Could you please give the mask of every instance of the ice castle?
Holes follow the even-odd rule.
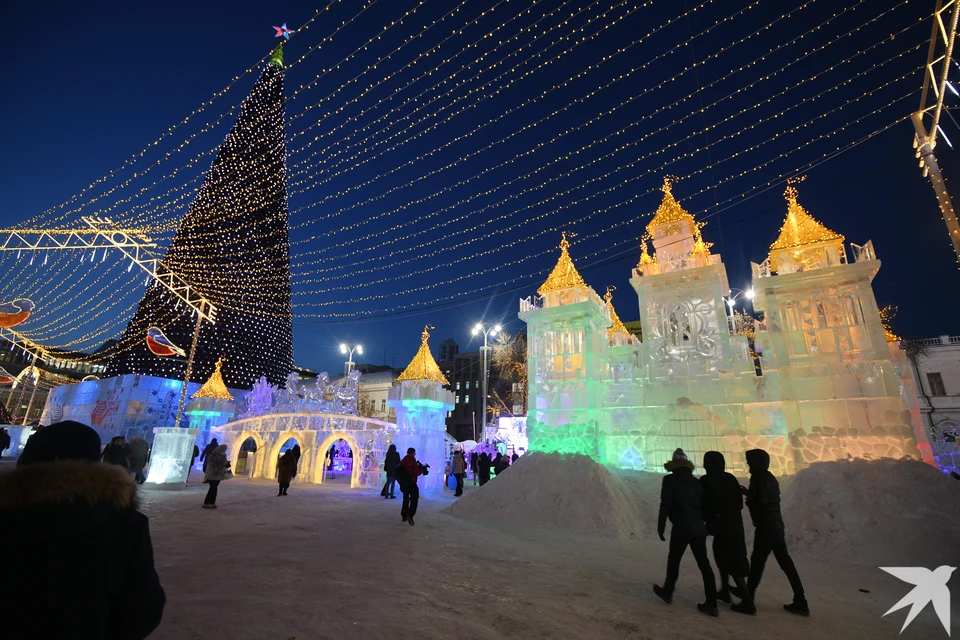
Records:
[[[851,457],[915,457],[931,461],[906,357],[882,323],[871,283],[881,266],[871,244],[851,245],[853,260],[848,259],[843,236],[824,227],[799,204],[795,184],[787,186],[787,217],[766,261],[752,265],[753,308],[764,318],[739,331],[726,301],[731,292],[724,264],[700,235],[701,225],[674,198],[670,179],[664,181],[662,201],[642,240],[641,257],[629,280],[638,297],[643,341],[628,333],[614,310],[610,289],[603,299],[584,281],[573,264],[565,235],[557,264],[536,295],[520,301],[520,317],[528,325],[528,437],[531,451],[581,453],[614,467],[660,471],[676,447],[682,447],[699,465],[706,450],[721,451],[734,471],[745,472],[744,451],[755,447],[770,452],[772,472],[790,474],[813,462]],[[746,334],[753,333],[754,351]]]

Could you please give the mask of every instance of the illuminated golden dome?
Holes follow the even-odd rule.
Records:
[[[221,374],[221,369],[223,360],[222,357],[215,363],[215,369],[209,378],[198,391],[191,396],[192,399],[201,398],[211,398],[221,400],[234,400],[226,387]]]
[[[672,194],[672,190],[673,178],[665,175],[662,190],[664,195],[655,215],[646,228],[648,233],[651,234],[654,227],[688,220],[693,224],[693,219],[692,215],[682,208]]]
[[[607,289],[604,299],[606,302],[612,322],[612,326],[607,329],[608,338],[612,338],[616,333],[620,332],[629,335],[629,332],[624,325],[618,316],[612,304],[612,292],[617,288],[611,285]]]
[[[781,228],[779,236],[770,248],[770,263],[773,268],[776,259],[773,254],[776,251],[829,242],[843,243],[845,237],[829,229],[813,218],[798,202],[797,198],[798,192],[793,182],[789,182],[784,195],[788,204],[787,218]]]
[[[403,372],[397,377],[396,381],[428,381],[446,385],[450,384],[441,371],[430,350],[428,344],[429,334],[428,330],[432,326],[426,325],[422,333],[422,343],[417,353]]]
[[[566,232],[563,232],[560,245],[561,255],[556,265],[544,283],[538,290],[539,295],[554,291],[577,287],[585,288],[586,286],[583,279],[576,269],[569,255],[568,250],[570,246],[566,236]]]

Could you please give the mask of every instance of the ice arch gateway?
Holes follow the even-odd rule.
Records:
[[[326,475],[325,452],[342,438],[354,453],[350,486],[354,488],[378,488],[382,483],[382,464],[387,448],[402,439],[396,424],[358,416],[321,413],[287,413],[251,417],[228,423],[211,431],[221,444],[226,444],[232,466],[236,468],[242,444],[251,437],[256,445],[256,453],[248,455],[247,467],[249,478],[275,479],[281,446],[292,438],[301,448],[297,479],[302,482],[323,483]]]
[[[920,415],[908,361],[895,336],[883,325],[871,284],[881,265],[870,242],[854,246],[848,259],[843,237],[818,222],[799,204],[793,183],[786,188],[787,216],[766,260],[753,266],[752,288],[733,295],[722,260],[701,237],[700,224],[674,199],[669,179],[664,185],[662,202],[643,236],[640,259],[629,281],[638,298],[642,341],[628,331],[613,309],[611,289],[603,300],[584,281],[574,265],[564,236],[559,261],[536,295],[520,301],[520,317],[528,326],[528,434],[530,451],[581,453],[613,467],[661,471],[675,448],[682,447],[699,466],[706,450],[722,451],[732,472],[746,473],[744,451],[755,447],[769,451],[773,473],[791,474],[814,462],[849,458],[912,457],[934,463]],[[750,298],[761,319],[732,314],[732,308]]]

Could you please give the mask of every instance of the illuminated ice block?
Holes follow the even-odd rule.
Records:
[[[172,488],[182,487],[186,484],[196,436],[201,432],[197,429],[175,428],[154,428],[154,442],[146,482],[150,484]]]

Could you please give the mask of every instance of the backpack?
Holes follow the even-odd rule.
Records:
[[[394,473],[394,477],[400,488],[401,492],[405,492],[409,491],[411,483],[411,479],[408,471],[402,464],[397,466]]]

